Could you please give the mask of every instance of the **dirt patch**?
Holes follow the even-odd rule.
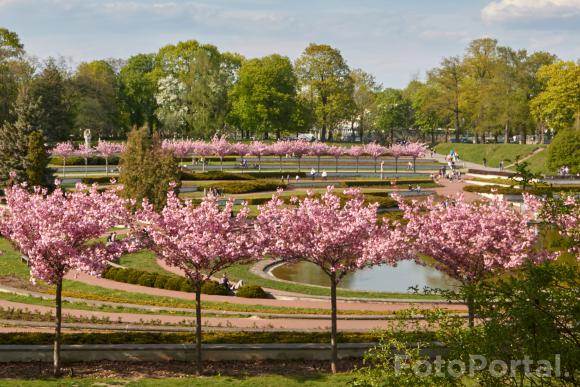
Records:
[[[195,375],[194,363],[186,362],[106,362],[66,363],[63,368],[63,375],[71,377],[112,378],[127,378],[131,379],[144,378],[190,377]],[[315,375],[323,373],[330,373],[330,363],[326,361],[269,361],[233,362],[204,362],[205,376],[219,375],[236,377],[264,375],[270,374],[283,375],[298,375],[302,376]],[[0,368],[0,379],[7,378],[34,379],[52,376],[51,363],[5,363]],[[359,359],[339,360],[338,367],[339,371],[344,372],[351,370],[361,364]]]
[[[38,282],[36,285],[31,283],[29,280],[23,278],[12,276],[0,276],[0,285],[2,285],[24,290],[32,291],[37,292],[44,292],[51,288],[43,283]]]

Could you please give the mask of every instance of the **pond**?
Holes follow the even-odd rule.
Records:
[[[457,282],[445,274],[432,267],[419,265],[413,261],[402,261],[395,267],[384,265],[363,269],[345,276],[339,286],[344,289],[363,291],[377,291],[399,293],[409,293],[409,287],[417,285],[421,292],[425,287],[444,289],[451,289]],[[297,263],[280,265],[273,268],[270,272],[275,278],[313,285],[329,286],[328,276],[314,264],[307,262],[299,262]]]

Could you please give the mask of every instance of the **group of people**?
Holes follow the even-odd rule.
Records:
[[[439,170],[438,174],[431,175],[432,179],[436,182],[441,178],[445,178],[450,181],[461,181],[462,176],[461,171],[457,168],[455,168],[455,164],[452,162],[447,165],[443,165]]]
[[[570,173],[570,168],[567,166],[563,166],[559,168],[559,175],[563,177],[565,177],[569,175]]]
[[[236,283],[232,285],[229,280],[227,273],[224,272],[221,279],[220,278],[219,284],[225,288],[229,293],[235,292],[244,285],[243,280],[240,280]]]
[[[313,167],[310,172],[310,176],[312,180],[315,180],[317,173],[315,169]],[[321,174],[320,173],[322,179],[325,180],[327,180],[328,176],[327,171],[325,170],[323,170]]]
[[[209,195],[218,197],[223,195],[223,189],[219,188],[210,187],[208,188],[204,188],[204,197]]]

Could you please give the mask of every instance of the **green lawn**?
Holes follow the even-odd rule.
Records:
[[[443,143],[438,145],[434,148],[437,153],[445,155],[449,153],[451,149],[457,152],[462,160],[479,164],[483,164],[483,158],[487,158],[487,165],[491,167],[499,167],[500,160],[504,160],[505,165],[515,162],[517,156],[523,158],[542,146],[537,144],[471,144],[449,143]]]
[[[529,163],[530,170],[535,173],[540,173],[545,175],[549,175],[554,174],[554,171],[549,170],[546,164],[548,156],[548,151],[546,148],[545,150],[534,155],[525,161]]]
[[[299,375],[282,376],[276,375],[254,376],[246,377],[242,376],[236,377],[222,376],[200,377],[172,378],[115,379],[83,378],[41,379],[37,380],[9,379],[1,380],[1,385],[7,387],[23,386],[24,387],[57,386],[61,387],[68,386],[82,387],[87,386],[109,386],[120,385],[129,387],[146,386],[159,387],[190,386],[199,386],[210,387],[215,386],[260,387],[282,386],[287,387],[300,387],[347,386],[349,381],[354,377],[347,373],[334,375],[322,374],[305,376]]]

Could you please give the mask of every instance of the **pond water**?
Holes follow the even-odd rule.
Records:
[[[339,286],[346,289],[364,291],[376,291],[405,293],[409,291],[409,287],[418,286],[420,292],[426,287],[444,289],[451,289],[457,282],[445,274],[432,267],[420,265],[412,261],[402,261],[395,267],[384,265],[363,269],[345,276]],[[329,286],[328,276],[314,264],[306,262],[280,265],[271,270],[272,275],[281,279],[313,285]]]

